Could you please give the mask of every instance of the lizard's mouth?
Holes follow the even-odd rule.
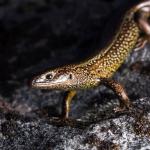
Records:
[[[43,80],[42,78],[38,77],[37,77],[33,79],[31,83],[31,87],[33,88],[44,89],[59,89],[63,90],[69,87],[70,87],[69,84],[69,82],[65,81],[62,83],[62,79],[61,81],[55,80],[57,81],[53,80],[55,81]]]
[[[45,81],[38,77],[34,78],[31,82],[31,87],[36,88],[40,88],[40,87],[45,85],[45,86],[49,84],[45,82]]]
[[[31,86],[34,88],[41,88],[45,87],[49,85],[49,86],[53,84],[52,83],[46,82],[47,81],[41,79],[37,77],[33,79],[31,83]]]
[[[34,79],[31,83],[31,87],[33,88],[44,89],[54,89],[52,88],[56,85],[54,83],[42,82],[38,82],[35,80]]]

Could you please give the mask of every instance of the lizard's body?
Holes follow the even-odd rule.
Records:
[[[123,63],[127,56],[130,52],[135,46],[140,36],[141,32],[141,31],[138,24],[135,20],[134,17],[135,9],[132,8],[132,9],[128,11],[125,15],[123,20],[116,34],[111,42],[102,50],[94,57],[88,59],[88,60],[78,64],[71,65],[67,65],[63,67],[57,68],[53,70],[50,70],[35,78],[32,83],[32,86],[36,88],[53,89],[57,89],[72,90],[68,96],[66,100],[66,105],[65,109],[67,114],[69,111],[69,107],[71,100],[75,94],[76,92],[73,90],[79,89],[83,89],[99,85],[101,83],[110,86],[118,95],[123,103],[128,107],[129,105],[129,100],[125,92],[121,86],[121,85],[111,80],[110,79],[122,63]],[[68,117],[68,113],[67,115],[65,114],[66,117]]]
[[[88,75],[87,76],[86,78],[108,78],[112,77],[112,76],[124,61],[129,53],[135,46],[139,37],[140,33],[140,32],[139,28],[137,24],[132,18],[133,17],[129,17],[126,15],[117,33],[114,37],[112,42],[102,50],[101,50],[99,54],[85,62],[81,63],[82,64],[77,65],[77,68],[83,68],[83,70],[87,70]]]

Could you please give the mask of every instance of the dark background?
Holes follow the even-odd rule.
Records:
[[[37,75],[38,73],[47,69],[63,65],[69,63],[77,62],[95,54],[96,50],[103,46],[103,45],[111,37],[111,33],[117,29],[118,21],[123,11],[133,5],[137,0],[102,0],[39,0],[1,0],[0,3],[0,94],[6,97],[10,97],[13,93],[15,89],[23,85],[27,85],[33,76]]]

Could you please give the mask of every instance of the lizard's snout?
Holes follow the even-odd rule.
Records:
[[[35,87],[36,85],[36,78],[33,78],[31,82],[31,87]]]
[[[43,83],[45,81],[43,79],[39,77],[35,77],[31,82],[31,86],[34,87],[38,87],[40,83]]]

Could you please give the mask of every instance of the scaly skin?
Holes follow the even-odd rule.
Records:
[[[124,61],[130,52],[136,45],[140,36],[141,30],[139,27],[138,21],[135,21],[134,16],[137,10],[135,9],[140,9],[141,4],[143,4],[142,7],[149,6],[150,8],[150,2],[144,2],[134,7],[127,12],[124,17],[119,29],[111,42],[93,58],[89,58],[87,61],[77,64],[69,65],[51,70],[48,71],[42,74],[35,78],[32,82],[32,87],[36,88],[49,89],[56,89],[69,90],[71,91],[66,98],[65,107],[65,113],[64,117],[66,118],[68,117],[69,109],[70,104],[72,99],[76,93],[75,90],[78,89],[83,89],[93,87],[99,85],[100,83],[110,87],[111,88],[115,91],[119,97],[121,101],[126,107],[130,107],[130,102],[128,97],[127,97],[126,93],[120,84],[110,79]]]
[[[136,22],[134,21],[133,16],[130,11],[128,12],[123,21],[113,41],[104,49],[100,51],[100,53],[95,56],[95,57],[88,60],[79,64],[69,65],[51,70],[39,76],[33,80],[33,86],[37,88],[56,89],[61,89],[66,90],[75,89],[86,88],[94,86],[95,86],[100,83],[98,82],[100,81],[96,79],[105,78],[110,78],[116,71],[126,58],[128,54],[134,47],[138,39],[140,32],[139,28]],[[47,74],[48,75],[52,75],[52,79],[46,79]],[[72,77],[72,79],[69,79],[69,78],[70,73]],[[64,80],[61,79],[64,78]]]

